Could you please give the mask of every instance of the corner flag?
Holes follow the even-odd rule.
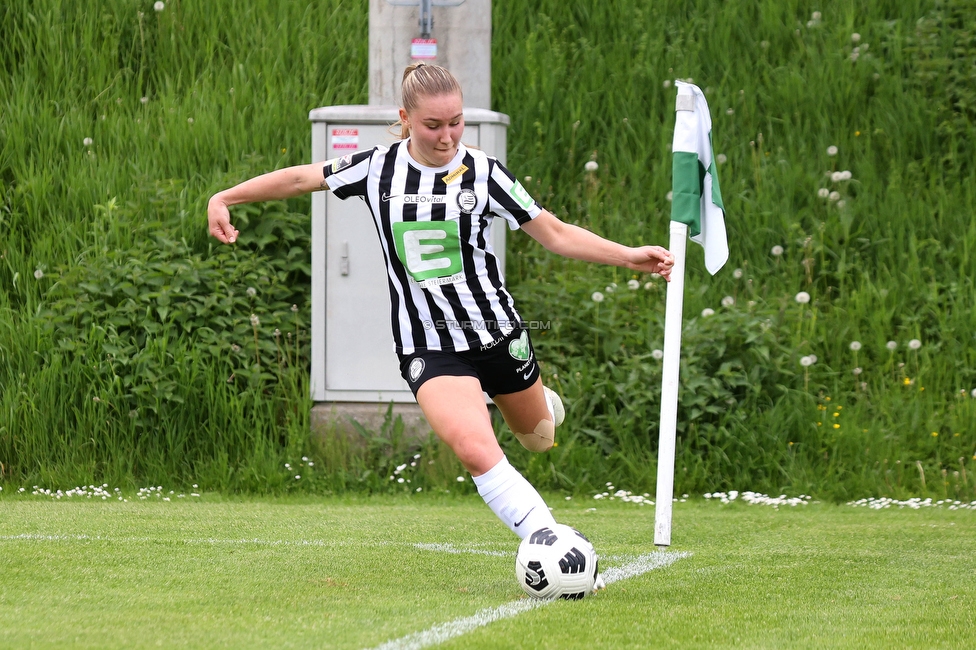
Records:
[[[673,142],[672,214],[669,249],[675,260],[667,290],[665,317],[661,406],[655,511],[655,544],[662,547],[671,545],[671,532],[676,436],[685,259],[687,238],[703,246],[706,268],[712,276],[727,262],[729,255],[722,197],[712,151],[710,114],[704,95],[697,86],[677,80],[676,118]]]
[[[676,100],[676,120],[673,141],[672,220],[688,225],[691,239],[704,247],[706,269],[713,275],[726,263],[729,254],[724,217],[724,208],[716,166],[712,151],[711,124],[709,109],[703,93],[697,86],[680,81],[675,81],[678,92]]]

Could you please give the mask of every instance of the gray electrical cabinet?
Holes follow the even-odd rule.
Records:
[[[360,402],[364,403],[415,402],[414,397],[400,374],[391,331],[389,290],[386,269],[373,220],[365,204],[359,199],[340,200],[328,191],[312,193],[312,261],[311,394],[315,402]],[[389,145],[400,139],[391,126],[399,119],[396,106],[352,105],[317,108],[308,114],[312,124],[312,162],[319,162],[379,145]],[[485,109],[465,108],[465,128],[462,139],[465,145],[478,148],[506,163],[508,115]],[[503,270],[505,266],[505,221],[499,220],[493,223],[490,240]]]

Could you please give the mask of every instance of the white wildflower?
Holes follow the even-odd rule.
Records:
[[[584,166],[584,170],[589,173],[594,172],[598,170],[599,166],[597,162],[592,160],[586,162]]]
[[[795,297],[795,301],[800,304],[805,304],[809,303],[811,298],[809,293],[805,292],[806,291],[802,291],[797,293]]]
[[[603,293],[596,291],[591,296],[591,298],[594,302],[599,303],[603,301],[604,297]]]
[[[913,350],[918,350],[921,346],[922,345],[920,340],[916,339],[911,339],[908,344],[908,347]]]
[[[250,315],[250,323],[253,327],[257,327],[261,324],[260,323],[259,317],[255,314]]]

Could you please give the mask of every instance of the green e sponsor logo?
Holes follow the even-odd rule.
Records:
[[[533,204],[533,200],[532,198],[517,179],[509,192],[512,197],[525,209],[531,208]]]
[[[424,221],[420,222],[397,222],[392,224],[396,253],[401,262],[413,278],[419,282],[432,278],[451,276],[462,271],[458,225],[456,221]]]

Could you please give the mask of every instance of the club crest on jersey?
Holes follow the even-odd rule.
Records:
[[[474,210],[477,204],[477,197],[474,191],[470,189],[462,189],[458,194],[456,200],[458,207],[462,213],[469,214]]]
[[[425,367],[425,361],[421,358],[416,358],[409,364],[408,373],[411,382],[415,382],[421,375],[424,371]]]

